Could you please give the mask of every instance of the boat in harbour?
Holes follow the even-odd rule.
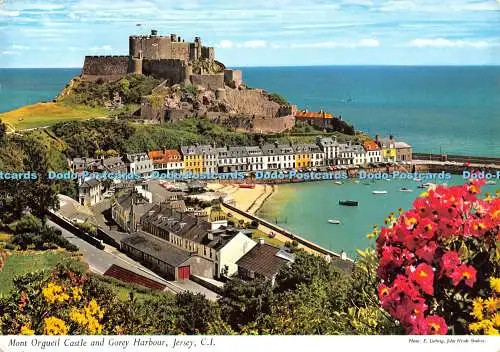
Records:
[[[488,180],[484,183],[487,185],[496,185],[496,181],[492,180]]]
[[[340,181],[334,181],[334,184],[341,185],[342,185],[342,182]]]
[[[239,188],[249,189],[253,189],[255,188],[255,184],[241,184],[240,183]]]
[[[404,187],[402,188],[400,188],[400,192],[411,192],[414,190]]]
[[[423,181],[422,180],[421,178],[415,178],[414,181],[419,182]]]
[[[371,192],[373,193],[371,194],[377,194],[375,195],[383,194],[387,194],[388,192],[384,190],[380,191],[379,190],[375,190]]]
[[[358,201],[348,200],[339,200],[339,205],[348,206],[358,206]]]
[[[331,224],[339,224],[341,223],[340,220],[332,219],[330,219],[327,221]]]

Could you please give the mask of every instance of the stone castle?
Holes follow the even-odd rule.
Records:
[[[195,37],[194,42],[186,42],[175,34],[160,36],[156,30],[152,30],[149,36],[129,36],[129,55],[123,56],[86,56],[83,69],[83,77],[88,80],[102,79],[107,80],[113,80],[129,73],[149,75],[166,80],[170,86],[182,83],[200,85],[210,89],[224,88],[225,84],[236,88],[242,84],[242,71],[228,69],[221,63],[215,60],[215,51],[213,47],[207,47],[202,45],[200,37]]]
[[[226,68],[224,64],[216,60],[214,48],[203,46],[199,37],[195,37],[194,42],[186,42],[175,34],[160,36],[156,30],[152,30],[149,36],[129,36],[129,56],[86,56],[81,77],[85,80],[92,81],[100,80],[113,81],[131,73],[152,76],[162,80],[161,84],[152,91],[151,95],[142,97],[140,116],[142,120],[154,122],[175,121],[190,116],[197,116],[209,119],[217,123],[239,130],[251,132],[270,133],[281,132],[290,129],[295,125],[294,106],[285,105],[263,90],[247,88],[243,83],[241,71]],[[197,87],[197,96],[187,98],[181,88],[189,85]]]

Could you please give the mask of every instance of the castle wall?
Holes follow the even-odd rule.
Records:
[[[129,56],[86,56],[84,61],[83,72],[84,75],[99,76],[113,76],[126,75],[128,71],[129,67]]]
[[[234,107],[237,112],[243,114],[260,116],[271,117],[276,117],[280,116],[280,106],[278,103],[268,100],[260,90],[249,90],[227,89],[226,94],[226,100],[230,106]]]
[[[195,74],[191,75],[191,83],[203,86],[209,89],[214,90],[218,88],[224,88],[224,75],[222,74]]]
[[[184,82],[185,76],[185,65],[184,61],[172,59],[153,60],[149,60],[143,59],[143,72],[145,75],[149,75],[167,80],[170,85],[177,84]]]
[[[131,36],[129,39],[129,55],[132,57],[138,57],[140,52],[142,52],[143,58],[151,60],[166,59],[175,59],[187,61],[194,60],[197,56],[195,43],[178,41],[176,36]],[[214,48],[201,47],[201,56],[208,58],[215,59],[215,55]]]
[[[240,87],[243,82],[242,77],[242,71],[240,70],[224,69],[224,76],[225,84],[233,88],[237,88]]]
[[[255,117],[253,120],[253,129],[252,127],[253,132],[262,133],[279,133],[293,128],[295,124],[295,119],[293,115],[283,116],[285,117],[273,118],[263,118]]]

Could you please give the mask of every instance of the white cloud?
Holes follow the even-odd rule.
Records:
[[[20,52],[11,50],[4,50],[6,51],[1,51],[0,53],[3,55],[20,55]]]
[[[216,47],[225,49],[233,47],[233,43],[229,40],[222,40],[217,44],[215,45]]]
[[[458,40],[453,40],[442,38],[435,38],[431,39],[415,39],[409,42],[407,46],[422,48],[424,47],[445,48],[463,48],[467,47],[472,48],[486,48],[490,46],[490,44],[483,40],[478,41]]]
[[[16,50],[28,50],[31,48],[29,47],[24,45],[20,45],[14,44],[10,46],[11,49]]]
[[[12,11],[4,10],[0,10],[0,17],[16,17],[20,16],[20,12],[18,11]]]
[[[93,52],[102,51],[115,51],[116,49],[109,45],[101,45],[103,46],[94,47],[90,48],[90,51],[95,51]]]
[[[380,43],[377,39],[373,38],[367,38],[352,42],[325,41],[324,42],[298,43],[294,43],[289,46],[291,48],[350,48],[373,47],[379,47]]]
[[[236,43],[229,40],[222,40],[218,43],[217,43],[213,45],[217,48],[228,49],[235,47],[240,48],[262,48],[267,47],[267,42],[263,40],[253,40]]]
[[[263,48],[267,46],[267,42],[263,40],[253,40],[249,41],[246,41],[238,45],[241,47],[248,48]]]

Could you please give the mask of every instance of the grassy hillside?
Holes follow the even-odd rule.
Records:
[[[83,105],[50,102],[48,103],[39,103],[22,107],[12,111],[0,114],[0,119],[9,127],[16,130],[28,129],[53,125],[62,121],[67,121],[82,120],[99,117],[105,117],[109,113],[103,108],[94,108]]]

